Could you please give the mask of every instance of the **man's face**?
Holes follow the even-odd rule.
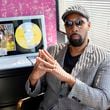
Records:
[[[72,46],[77,47],[81,46],[85,41],[87,39],[87,35],[90,27],[90,23],[91,22],[87,21],[87,19],[78,14],[72,14],[68,15],[65,21],[65,27],[67,35],[69,42]]]

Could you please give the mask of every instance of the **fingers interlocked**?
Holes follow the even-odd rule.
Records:
[[[57,63],[55,59],[45,50],[40,50],[40,55],[37,57],[37,61],[43,64],[39,67],[42,69],[44,69],[48,72],[51,72],[55,70],[57,66]],[[40,57],[41,56],[43,57]]]

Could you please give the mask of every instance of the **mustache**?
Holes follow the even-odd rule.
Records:
[[[81,35],[77,33],[73,33],[70,35],[69,36],[70,37],[76,35],[82,36]],[[63,34],[68,36],[69,35],[67,33],[59,30],[59,32]]]
[[[81,36],[77,33],[73,33],[68,37],[71,37],[75,35]]]

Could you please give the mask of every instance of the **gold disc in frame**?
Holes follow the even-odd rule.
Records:
[[[23,23],[17,27],[15,34],[16,41],[20,47],[24,48],[25,49],[31,49],[37,46],[41,41],[42,37],[42,33],[38,25],[31,22],[26,22],[24,23]]]

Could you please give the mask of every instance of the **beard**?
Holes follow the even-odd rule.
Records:
[[[77,47],[81,46],[84,42],[84,40],[81,35],[77,34],[73,34],[68,37],[68,38],[70,45],[74,46],[72,47]],[[77,40],[76,38],[75,40],[74,36],[78,36]]]

